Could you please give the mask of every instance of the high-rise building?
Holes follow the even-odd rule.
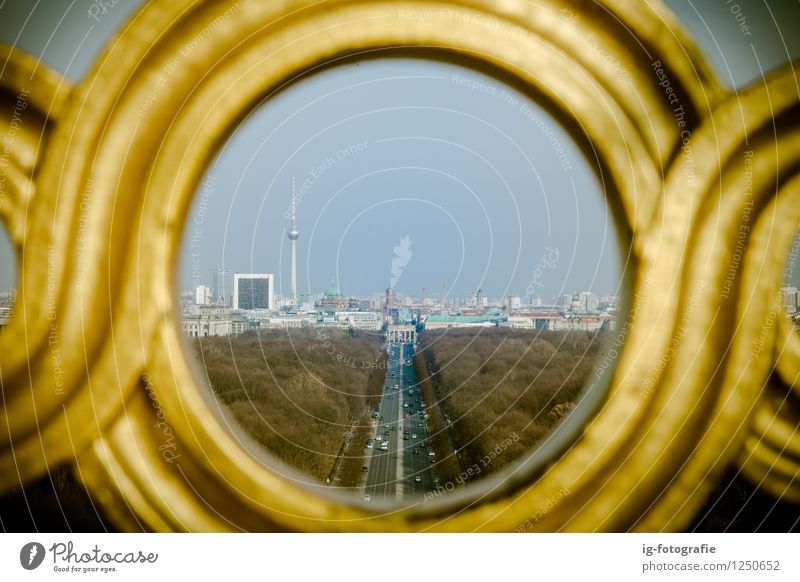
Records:
[[[507,304],[510,309],[520,309],[522,305],[522,298],[518,296],[508,296],[507,300]]]
[[[570,294],[564,294],[566,295],[561,295],[555,298],[555,305],[558,307],[570,308],[572,302],[573,296]]]
[[[211,291],[213,295],[213,303],[220,306],[232,307],[233,302],[234,273],[224,267],[218,267],[212,272],[211,285]]]
[[[234,274],[233,309],[246,310],[269,310],[273,309],[274,280],[274,274]]]
[[[195,288],[195,303],[198,305],[207,305],[211,304],[212,295],[211,290],[208,286],[200,285]]]
[[[597,311],[599,306],[600,300],[599,296],[593,293],[589,292],[583,292],[579,294],[580,302],[580,310],[590,312]]]
[[[292,181],[292,198],[291,205],[290,228],[287,235],[291,243],[291,263],[290,286],[290,294],[289,298],[292,303],[296,305],[297,299],[296,262],[296,247],[299,236],[299,231],[296,222],[296,197],[295,180],[293,176]]]

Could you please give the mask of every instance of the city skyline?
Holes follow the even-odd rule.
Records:
[[[502,296],[491,296],[484,293],[480,295],[492,302],[505,301],[509,298],[521,299],[540,300],[543,305],[551,305],[548,301],[555,301],[568,295],[573,296],[589,293],[602,297],[611,297],[618,300],[621,295],[610,292],[581,289],[572,289],[556,296],[546,297],[539,294],[528,295],[522,292],[512,292]],[[434,300],[434,304],[441,305],[436,300],[442,298],[434,286],[423,288],[429,292],[423,295],[420,288],[417,292],[397,293],[398,300],[406,298],[425,300]],[[376,290],[363,294],[348,293],[343,288],[342,293],[349,297],[365,300],[372,300],[385,297],[386,290]],[[478,297],[482,289],[477,289],[472,293],[453,293],[446,296],[447,303]],[[202,282],[199,286],[191,286],[183,287],[181,292],[185,294],[190,293],[194,295],[198,288],[204,288],[210,291],[209,296],[216,299],[218,294],[213,291],[213,286]],[[315,299],[324,295],[326,289],[321,288],[307,293],[298,293],[297,301],[305,297]],[[248,276],[265,275],[274,276],[274,273],[240,273],[225,269],[233,276]],[[289,294],[283,295],[276,289],[275,296],[287,301],[294,299]],[[327,284],[339,285],[334,276]],[[210,279],[213,279],[214,273],[224,267],[217,267],[212,272]]]

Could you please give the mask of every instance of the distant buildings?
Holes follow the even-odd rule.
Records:
[[[223,267],[218,267],[212,272],[211,289],[214,304],[222,306],[232,307],[233,303],[234,273],[230,270]]]
[[[323,295],[317,303],[317,307],[323,310],[333,311],[340,310],[346,310],[350,308],[351,301],[349,297],[344,296],[341,291],[337,286],[334,278],[332,278],[330,286],[324,291]],[[356,306],[358,302],[356,299]]]
[[[210,287],[203,285],[198,285],[195,290],[195,303],[198,305],[207,305],[211,304],[212,300],[212,293]]]
[[[784,307],[789,314],[794,314],[798,313],[798,308],[800,305],[800,290],[795,287],[784,287],[782,290]]]
[[[383,317],[379,312],[369,311],[357,311],[353,312],[341,312],[336,314],[337,320],[341,323],[346,323],[348,328],[352,328],[363,331],[379,331],[383,326]]]
[[[473,327],[506,327],[514,329],[548,330],[579,329],[587,331],[613,329],[616,300],[614,296],[603,296],[587,291],[555,297],[552,305],[545,305],[539,297],[509,295],[504,299],[491,300],[482,289],[473,290],[465,297],[447,296],[445,284],[439,297],[426,296],[427,288],[423,288],[420,296],[398,295],[393,285],[368,299],[346,296],[333,279],[321,295],[298,294],[296,279],[296,243],[299,237],[296,215],[296,197],[293,191],[290,225],[287,234],[292,246],[291,274],[289,295],[276,294],[274,274],[238,274],[220,265],[212,273],[210,286],[198,285],[182,294],[183,315],[182,326],[185,335],[195,337],[238,335],[255,330],[286,330],[308,328],[331,328],[377,332],[388,329],[390,336],[400,341],[404,338],[415,337],[420,327],[428,330]],[[787,305],[797,310],[797,292],[792,295],[787,291]]]
[[[615,326],[616,298],[612,296],[602,296],[589,291],[572,294],[566,294],[555,297],[552,305],[543,305],[540,298],[522,298],[515,296],[508,296],[504,301],[488,302],[480,290],[468,299],[466,303],[469,307],[458,307],[458,301],[454,301],[453,306],[446,310],[443,306],[422,317],[423,326],[427,330],[493,326],[533,330],[574,330],[597,331],[613,330]]]
[[[184,336],[194,337],[227,336],[232,334],[232,324],[231,309],[220,306],[197,305],[191,306],[184,312],[182,320],[182,328]]]
[[[273,309],[274,279],[274,274],[234,274],[233,302],[233,310],[269,310]]]
[[[572,306],[573,295],[569,294],[564,294],[566,295],[561,295],[555,298],[554,304],[556,307],[569,308]]]
[[[597,311],[599,306],[600,300],[599,296],[593,293],[589,292],[583,292],[579,294],[579,308],[581,311],[592,312]]]
[[[6,293],[0,294],[0,332],[1,334],[11,318],[16,300],[16,289],[12,289]]]
[[[499,326],[506,318],[501,315],[486,315],[429,315],[424,322],[424,329],[429,330],[456,328],[479,327],[486,327]]]
[[[602,331],[612,331],[615,327],[614,318],[607,314],[599,315],[589,315],[566,317],[560,313],[545,314],[541,313],[530,313],[509,316],[506,326],[515,329],[558,331],[563,330]]]
[[[514,329],[559,331],[564,330],[604,331],[614,330],[614,318],[608,314],[568,316],[559,312],[520,312],[509,315],[502,314],[466,315],[430,315],[424,321],[424,329],[429,330],[486,327],[506,327]]]
[[[7,325],[11,317],[12,313],[12,309],[9,307],[0,307],[0,334]]]

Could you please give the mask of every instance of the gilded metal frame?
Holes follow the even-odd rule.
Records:
[[[12,105],[24,89],[27,112],[16,126],[12,160],[0,213],[19,251],[18,309],[0,341],[3,412],[0,416],[0,490],[24,483],[69,462],[119,528],[164,531],[292,530],[307,531],[558,531],[679,530],[688,524],[722,471],[733,462],[769,492],[800,503],[797,394],[800,342],[783,320],[778,295],[786,254],[798,225],[798,81],[791,65],[736,94],[726,91],[674,16],[658,2],[523,0],[334,0],[232,1],[159,0],[146,4],[118,34],[86,77],[74,87],[24,54],[4,49],[5,70],[0,80],[3,103]],[[177,325],[174,280],[183,226],[205,167],[236,126],[269,93],[314,67],[342,58],[393,48],[434,51],[512,80],[550,110],[596,160],[635,259],[630,319],[607,401],[573,446],[531,481],[508,489],[503,496],[451,507],[381,512],[327,496],[297,485],[236,440],[187,359]],[[737,238],[743,224],[749,229],[745,248],[731,272]],[[13,107],[3,107],[4,124],[11,128]],[[165,442],[178,443],[166,456]]]

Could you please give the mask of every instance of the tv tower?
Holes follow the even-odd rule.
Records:
[[[290,298],[296,305],[297,301],[296,266],[296,242],[299,237],[299,232],[296,223],[296,196],[295,179],[293,176],[292,181],[292,196],[290,222],[290,228],[287,235],[291,243],[291,268],[290,291]]]

